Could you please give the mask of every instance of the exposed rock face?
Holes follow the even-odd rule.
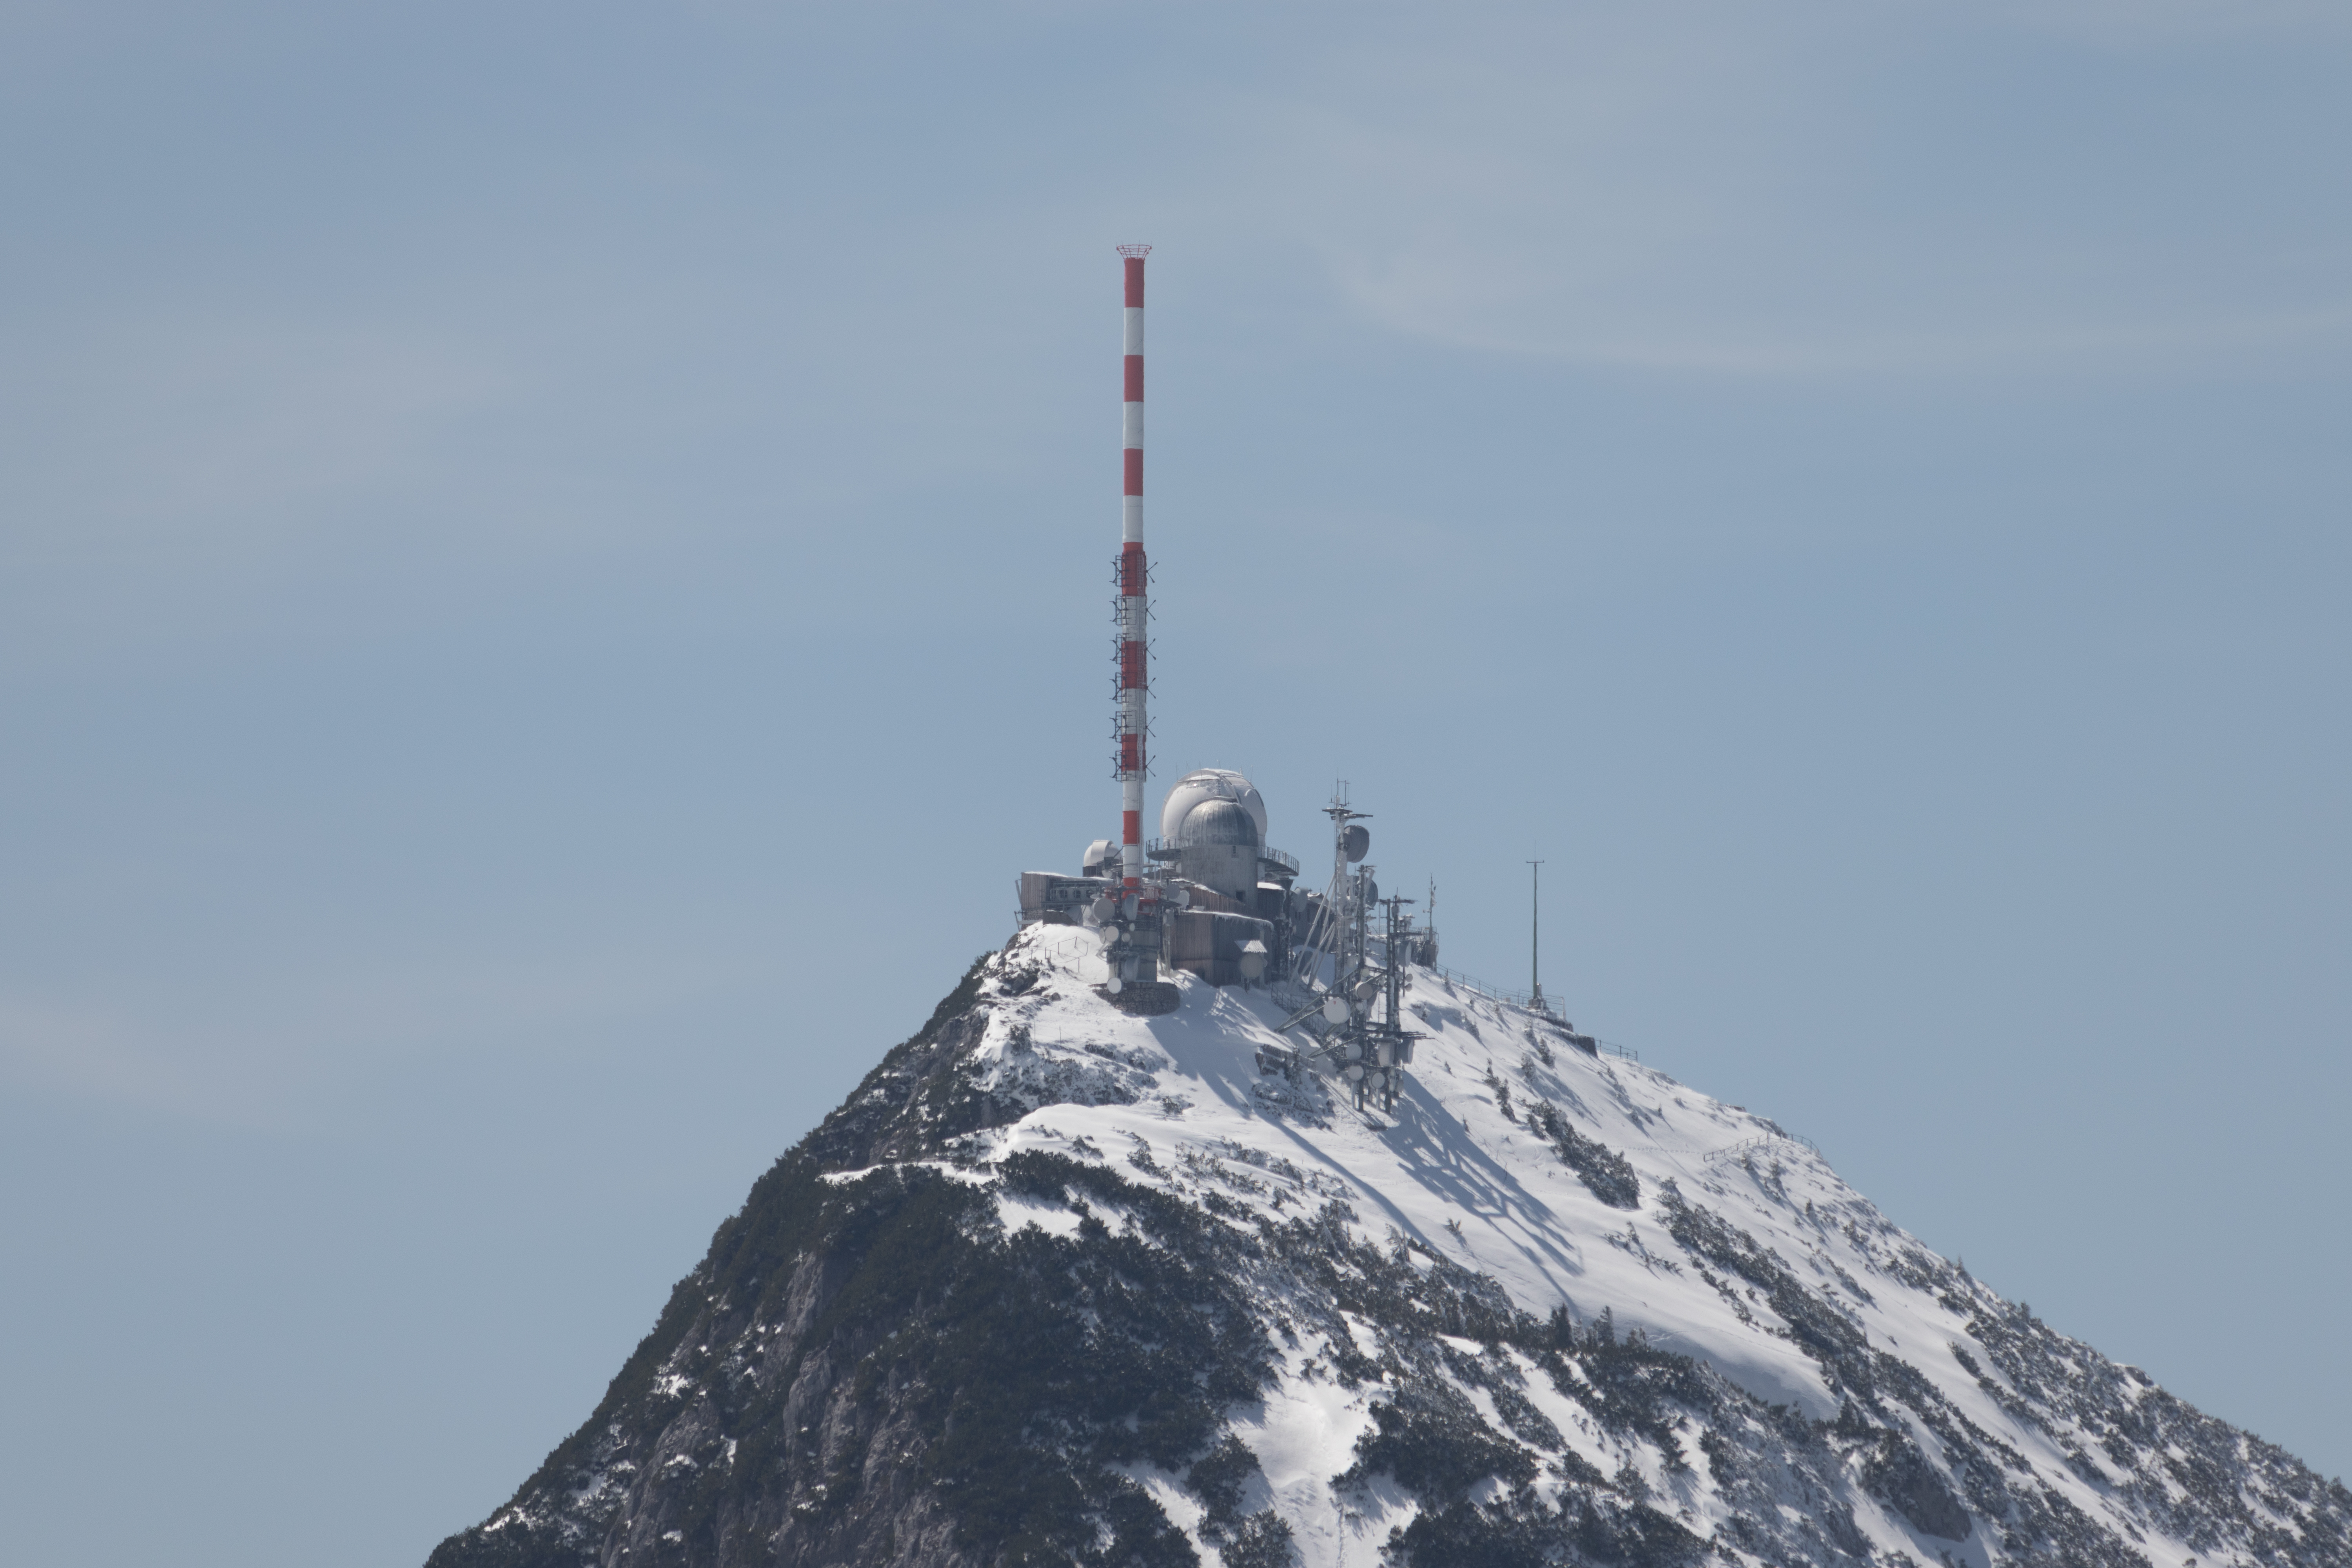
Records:
[[[1638,1067],[1553,1048],[1546,1023],[1423,977],[1412,998],[1429,1030],[1395,1121],[1367,1124],[1288,1061],[1261,999],[1182,982],[1183,1006],[1163,1019],[1126,1016],[1093,994],[1085,946],[1042,927],[977,963],[916,1037],[889,1052],[846,1102],[759,1181],[583,1426],[492,1519],[442,1543],[429,1568],[766,1564],[977,1568],[984,1564],[1595,1564],[1968,1563],[2179,1568],[2185,1562],[2352,1565],[2352,1494],[2033,1320],[1914,1242],[1778,1130]]]

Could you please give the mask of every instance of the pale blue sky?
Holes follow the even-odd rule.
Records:
[[[1547,856],[1546,988],[1650,1062],[1807,1134],[1893,1217],[2044,1318],[2335,1475],[2352,1470],[2346,1247],[2352,635],[2352,16],[2338,5],[1919,3],[1777,5],[0,7],[0,1500],[26,1562],[404,1565],[495,1505],[583,1415],[747,1184],[1010,927],[1013,879],[1109,831],[1107,571],[1117,542],[1117,241],[1150,240],[1159,762],[1250,769],[1285,847],[1311,853],[1335,776],[1371,810],[1384,881],[1438,880],[1449,961],[1524,984],[1525,858]]]

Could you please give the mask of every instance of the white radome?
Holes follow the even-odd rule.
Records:
[[[1241,773],[1207,767],[1187,773],[1171,787],[1163,805],[1160,837],[1171,843],[1178,840],[1185,818],[1197,806],[1212,800],[1229,800],[1240,805],[1255,823],[1261,847],[1265,843],[1268,819],[1265,801],[1256,787]]]

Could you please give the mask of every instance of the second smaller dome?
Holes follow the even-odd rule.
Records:
[[[1181,847],[1208,846],[1233,847],[1257,849],[1262,844],[1255,819],[1237,800],[1211,798],[1192,806],[1179,826],[1175,842]]]

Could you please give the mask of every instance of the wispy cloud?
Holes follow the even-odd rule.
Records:
[[[2294,151],[2266,142],[2291,127],[2204,131],[2210,106],[2158,101],[2200,68],[2189,26],[2223,26],[2209,8],[2182,5],[2176,27],[2143,40],[2172,56],[2143,79],[2068,69],[2042,19],[1961,16],[1945,9],[1687,7],[1607,20],[1574,14],[1354,38],[1326,60],[1307,85],[1252,103],[1250,209],[1322,254],[1335,284],[1362,313],[1397,331],[1464,347],[1652,369],[1753,376],[2098,371],[2342,355],[2352,342],[2352,227],[2324,201],[2295,201]],[[2249,182],[2276,187],[2253,220],[2216,221]],[[2106,8],[2084,5],[2072,26],[2096,32]],[[2140,126],[2186,118],[2175,135],[2151,138]]]

